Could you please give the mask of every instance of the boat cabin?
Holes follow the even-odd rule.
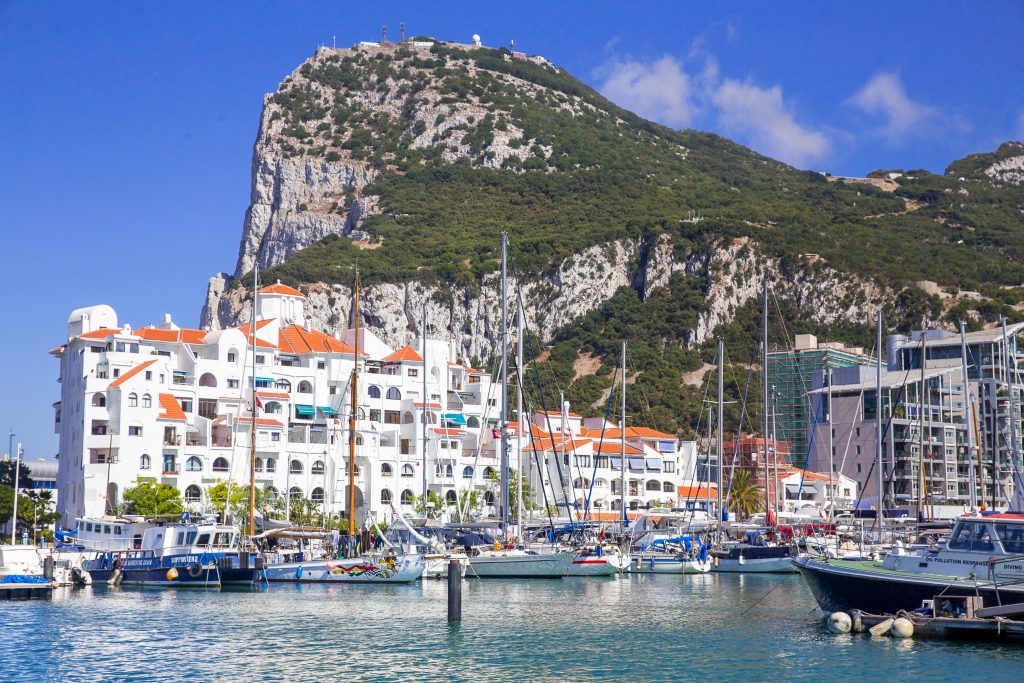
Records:
[[[169,555],[207,553],[213,552],[218,553],[233,552],[238,550],[238,529],[234,527],[208,523],[192,524],[183,524],[151,527],[144,532],[140,549],[145,552],[150,552],[155,555]]]
[[[993,555],[1024,555],[1024,515],[1016,513],[1002,513],[973,517],[961,517],[953,529],[946,544],[947,550],[977,552]]]
[[[71,534],[65,534],[66,542],[79,546],[84,550],[107,551],[120,551],[138,549],[142,547],[144,530],[153,525],[141,517],[108,516],[93,518],[89,517],[77,518]]]

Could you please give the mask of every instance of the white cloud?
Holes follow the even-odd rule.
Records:
[[[800,124],[785,103],[780,86],[763,88],[748,82],[725,79],[712,95],[712,99],[719,112],[719,124],[727,131],[741,136],[758,151],[791,164],[800,166],[823,160],[831,150],[831,143],[824,134]]]
[[[646,118],[676,127],[688,127],[698,113],[698,107],[693,98],[691,79],[685,72],[681,63],[670,56],[665,56],[648,64],[629,59],[624,61],[614,60],[606,64],[598,70],[597,75],[603,81],[599,89],[604,96],[622,106]]]
[[[845,102],[871,115],[882,117],[884,121],[877,132],[891,140],[897,140],[909,134],[920,133],[937,121],[940,116],[939,109],[909,99],[899,74],[890,72],[881,72],[872,77],[861,89]]]

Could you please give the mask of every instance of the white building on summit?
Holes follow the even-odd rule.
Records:
[[[76,310],[68,318],[68,341],[50,352],[60,360],[61,400],[54,404],[56,430],[59,436],[58,508],[64,527],[81,515],[96,516],[117,509],[125,490],[146,479],[176,486],[193,510],[207,507],[207,488],[224,479],[248,485],[254,384],[257,397],[255,480],[268,494],[310,498],[329,513],[347,512],[349,387],[355,358],[353,330],[343,331],[340,339],[306,326],[303,293],[279,283],[260,290],[255,324],[214,331],[179,328],[167,315],[162,324],[135,329],[118,323],[115,311],[105,304]],[[497,447],[500,396],[489,375],[456,361],[452,343],[427,339],[427,367],[424,371],[422,338],[396,351],[366,330],[360,328],[360,365],[356,430],[355,511],[358,519],[370,511],[412,510],[413,497],[421,494],[425,414],[428,489],[452,504],[464,488],[482,491],[485,511],[493,513]],[[674,464],[658,467],[659,499],[673,502],[680,468]],[[638,494],[630,507],[646,503],[646,473],[629,473]],[[662,434],[659,457],[675,461],[676,440]]]

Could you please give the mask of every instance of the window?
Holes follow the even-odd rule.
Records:
[[[217,416],[217,399],[198,399],[198,412],[199,416],[209,419],[215,419]]]
[[[216,377],[211,373],[205,373],[200,376],[199,382],[199,386],[208,387],[217,387],[217,382]]]
[[[479,428],[480,424],[479,419],[474,416],[470,416],[467,421],[467,427],[472,428]]]
[[[214,460],[212,467],[213,472],[227,472],[229,468],[228,462],[224,457],[219,457]]]
[[[298,393],[312,393],[312,385],[307,381],[301,381],[298,385],[297,389]]]
[[[369,414],[369,419],[374,422],[380,422],[382,413],[380,409],[370,409]]]
[[[192,456],[187,459],[186,464],[186,471],[195,472],[202,471],[202,462],[200,458],[195,456]]]
[[[260,354],[256,354],[258,355],[255,355],[255,361],[256,363],[261,365],[265,364],[265,356]]]
[[[318,360],[317,363],[317,369],[318,369],[322,370],[326,368],[326,362],[323,360]]]
[[[371,384],[368,388],[368,396],[371,398],[381,398],[381,392],[379,387]]]
[[[298,460],[290,460],[289,472],[293,474],[300,474],[303,472],[303,468],[302,463]]]
[[[227,361],[232,363],[236,362],[237,357],[237,353],[234,351],[229,351],[227,355]]]
[[[280,440],[280,436],[281,436],[279,432],[272,432],[270,436],[271,436],[271,441],[274,442],[279,442]]]
[[[402,492],[401,497],[401,504],[406,505],[412,505],[414,500],[414,495],[412,491],[407,489]]]
[[[449,478],[453,477],[453,468],[451,464],[449,464],[445,466],[445,477]]]
[[[93,353],[101,353],[104,351],[104,347],[100,346],[91,346],[89,350]]]
[[[473,468],[470,466],[466,466],[463,470],[462,477],[465,479],[472,479],[473,475]]]
[[[282,414],[282,404],[278,402],[274,401],[270,401],[265,404],[264,411],[267,414]]]
[[[320,487],[317,487],[312,490],[311,494],[310,499],[316,503],[323,503],[324,499],[324,489]]]
[[[186,488],[184,496],[185,502],[192,503],[197,503],[201,501],[201,489],[197,486],[193,484]],[[204,534],[200,539],[199,543],[204,546],[208,540],[208,535]]]
[[[105,394],[97,392],[93,395],[91,403],[95,407],[105,407]]]
[[[237,379],[228,379],[227,382],[227,387],[235,389],[239,388],[239,380]]]
[[[862,467],[861,463],[857,463],[856,466],[856,471],[859,475],[862,471]]]
[[[384,413],[384,424],[400,424],[400,411],[390,410],[386,410]]]
[[[255,472],[263,472],[263,462],[262,458],[258,457],[254,461],[253,467]]]
[[[485,479],[489,479],[488,480],[496,478],[496,471],[493,467],[487,466],[489,467],[485,467],[483,474]]]
[[[273,458],[267,458],[266,463],[266,473],[274,473],[276,470],[276,460]]]
[[[411,464],[407,464],[403,464],[401,471],[401,477],[414,477],[414,468]]]
[[[645,489],[648,491],[656,491],[660,492],[661,488],[661,484],[655,480],[651,480],[646,482]]]
[[[196,543],[197,546],[208,546],[210,543],[210,539],[211,535],[209,533],[205,533],[198,536]]]
[[[146,470],[150,469],[151,465],[151,459],[148,454],[144,454],[140,457],[140,461],[139,468],[142,470]]]
[[[388,489],[383,489],[381,492],[381,502],[384,506],[392,503],[392,492]]]
[[[152,371],[147,370],[146,372],[145,370],[145,380],[150,381],[148,380],[152,380]]]
[[[672,483],[667,481],[663,483],[663,487],[662,489],[664,493],[674,493],[675,489]]]
[[[120,352],[124,352],[126,348],[126,346],[124,342],[117,342],[116,345],[116,351]]]
[[[418,375],[418,369],[410,368],[408,369],[407,370],[407,376],[412,377],[417,377]]]
[[[415,421],[412,413],[406,410],[402,417],[402,422],[406,424],[411,424]]]
[[[663,462],[663,471],[666,473],[674,473],[675,471],[676,462],[667,460]]]
[[[400,453],[403,455],[408,455],[412,453],[411,439],[406,438],[402,438],[400,441]]]
[[[142,426],[129,426],[128,432],[129,436],[142,436],[143,432]]]
[[[260,388],[267,389],[273,387],[273,380],[269,378],[256,378],[255,383],[255,387]]]
[[[272,501],[276,501],[279,497],[279,491],[273,486],[268,486],[266,489],[265,488],[268,500]]]
[[[399,389],[395,387],[391,387],[387,389],[386,398],[392,400],[401,400],[401,393]]]
[[[453,505],[457,504],[457,493],[453,490],[448,490],[445,496],[446,504]]]
[[[381,477],[389,477],[393,475],[393,469],[391,465],[387,463],[383,463],[381,466]]]
[[[441,440],[439,443],[439,448],[442,449],[448,449],[448,441],[446,440]]]
[[[144,394],[142,398],[142,407],[147,408],[152,407],[152,400],[150,394]]]
[[[302,498],[303,494],[301,488],[297,486],[293,486],[289,491],[289,497],[294,500]]]
[[[496,501],[495,493],[491,491],[485,491],[484,496],[484,503],[487,505],[494,505]]]
[[[193,412],[193,403],[192,399],[188,398],[179,398],[179,402],[181,406],[183,412],[189,413]]]
[[[325,465],[323,461],[318,460],[314,462],[311,468],[311,474],[318,475],[324,474],[325,470]]]
[[[275,388],[282,391],[291,392],[291,384],[288,380],[282,379],[278,379],[274,384]]]
[[[134,393],[130,393],[128,397],[128,407],[138,407],[138,396]]]

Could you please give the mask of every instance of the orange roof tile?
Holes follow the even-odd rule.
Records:
[[[427,404],[426,403],[426,407],[430,409],[440,409],[442,406],[438,403],[432,402]],[[424,403],[420,402],[414,402],[414,406],[420,408],[424,407]]]
[[[280,421],[268,418],[257,418],[256,426],[280,427],[278,428],[285,426]],[[253,417],[237,417],[235,422],[250,422]]]
[[[186,415],[182,409],[176,397],[171,394],[159,393],[159,399],[160,405],[163,410],[157,419],[168,420],[182,421],[186,420]]]
[[[258,396],[263,397],[270,398],[289,399],[290,395],[286,392],[269,391],[261,390],[257,390]]]
[[[463,436],[466,434],[465,430],[458,429],[436,428],[432,428],[433,432],[440,435],[445,436]]]
[[[563,414],[559,411],[538,411],[539,415],[556,416],[560,416]],[[571,418],[577,418],[582,417],[581,415],[576,413],[571,412],[567,414]]]
[[[108,388],[118,387],[122,385],[130,379],[141,373],[145,369],[156,363],[156,359],[144,362],[130,369],[109,384]]]
[[[354,354],[354,349],[343,342],[319,331],[309,330],[297,325],[292,325],[281,329],[278,342],[280,348],[283,352],[298,354],[320,352],[345,353]]]
[[[291,296],[304,297],[304,294],[298,290],[289,286],[281,284],[279,280],[276,284],[270,285],[262,288],[257,292],[260,294],[274,294]]]
[[[188,329],[183,328],[179,329],[163,329],[147,326],[136,331],[136,334],[143,339],[151,341],[170,342],[181,342],[189,344],[202,344],[207,331],[202,330]]]
[[[626,439],[639,438],[676,439],[676,436],[645,427],[626,427]],[[621,438],[621,430],[617,428],[613,429],[609,428],[604,431],[605,438],[613,438],[617,439]],[[591,430],[595,432],[600,432],[600,430]]]
[[[596,511],[592,510],[588,513],[588,517],[591,521],[608,522],[619,522],[622,518],[622,511]],[[633,512],[627,511],[627,519],[634,520],[644,513],[638,512]]]
[[[422,362],[423,360],[422,356],[413,349],[411,345],[406,345],[405,347],[394,352],[382,360],[384,362]]]
[[[685,498],[698,498],[710,496],[713,497],[717,496],[717,486],[701,484],[697,486],[681,485],[677,485],[677,496]]]
[[[252,326],[248,323],[235,328],[242,332],[247,338],[248,343],[252,346],[253,342]],[[255,346],[269,348],[277,348],[277,346],[271,342],[267,341],[263,339],[257,338]],[[266,326],[274,320],[272,319],[265,319],[256,321],[255,328],[258,331]]]
[[[603,442],[595,440],[595,451],[602,454],[616,455],[622,452],[622,445],[621,441],[609,441],[607,438]],[[626,443],[625,446],[625,452],[627,456],[632,455],[644,455],[645,451]]]
[[[101,328],[79,335],[79,338],[88,339],[104,339],[115,334],[119,334],[121,330],[117,328]]]

